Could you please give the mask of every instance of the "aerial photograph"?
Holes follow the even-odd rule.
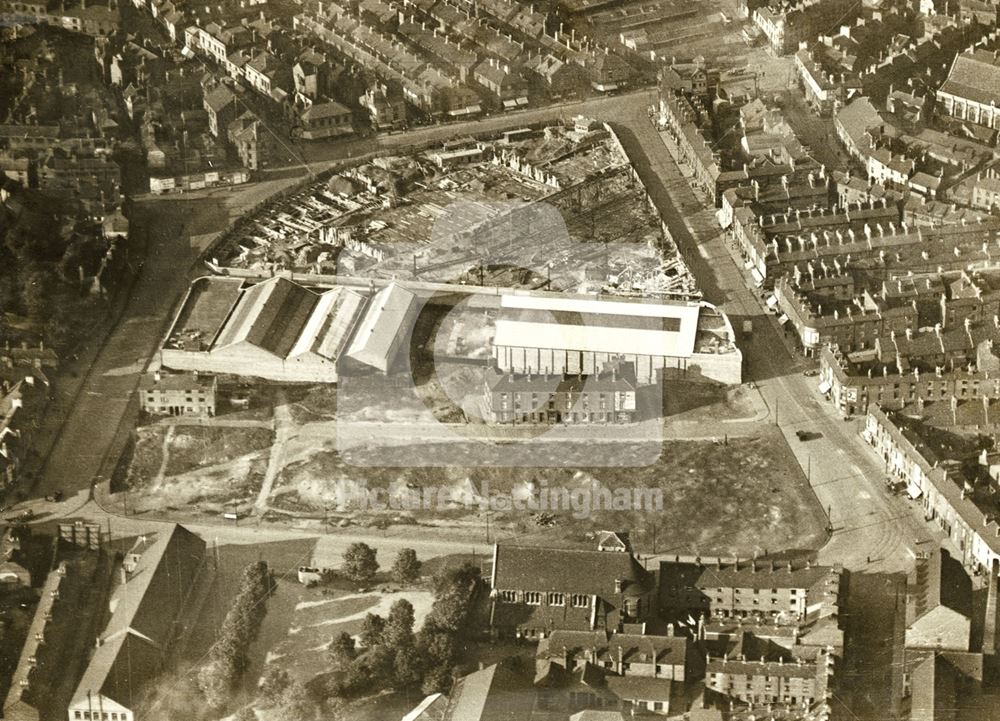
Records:
[[[1000,721],[1000,0],[0,0],[0,721]]]

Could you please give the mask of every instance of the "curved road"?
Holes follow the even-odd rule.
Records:
[[[614,123],[655,203],[659,207],[707,298],[731,314],[737,328],[746,316],[754,320],[754,338],[744,349],[748,376],[754,380],[770,408],[781,429],[804,470],[808,473],[820,503],[832,510],[833,538],[820,552],[822,562],[840,562],[851,568],[901,569],[908,564],[918,543],[932,538],[926,526],[904,502],[882,491],[882,464],[858,437],[856,423],[844,423],[829,405],[821,402],[812,380],[802,376],[803,360],[788,350],[773,316],[767,315],[759,297],[746,286],[742,269],[733,259],[712,218],[714,210],[693,193],[647,115],[650,92],[639,92],[473,123],[427,128],[378,140],[384,148],[571,115],[581,112]],[[155,351],[175,303],[189,283],[188,272],[196,255],[185,232],[185,214],[161,214],[159,201],[139,205],[135,225],[150,232],[148,256],[123,319],[97,357],[47,463],[35,493],[40,496],[60,488],[70,497],[55,507],[35,500],[31,505],[52,514],[105,520],[109,517],[92,504],[82,507],[92,480],[100,473],[136,413],[134,394],[142,367]],[[442,553],[468,549],[465,541],[426,542]],[[262,530],[226,529],[228,535],[252,541]],[[793,434],[800,428],[823,434],[818,440],[802,443]],[[144,522],[126,518],[127,528],[140,528]],[[215,198],[187,202],[220,204]],[[217,526],[206,526],[205,534],[219,533]],[[226,221],[220,205],[220,223]]]

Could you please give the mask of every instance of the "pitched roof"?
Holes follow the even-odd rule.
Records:
[[[590,650],[596,651],[596,662],[617,660],[620,652],[623,662],[668,664],[682,666],[686,664],[689,642],[688,637],[623,633],[608,633],[602,630],[592,632],[584,631],[555,630],[539,646],[539,655],[544,654],[551,658],[560,658],[565,651],[573,655]]]
[[[533,392],[556,393],[605,392],[622,392],[635,389],[636,385],[635,365],[630,362],[606,363],[600,373],[585,375],[572,374],[527,373],[506,372],[494,367],[488,371],[486,381],[491,390],[502,392]]]
[[[740,564],[707,564],[702,567],[693,585],[698,588],[783,588],[810,589],[822,582],[834,579],[838,574],[833,567],[808,565],[796,567],[792,564],[776,565],[772,568],[769,563],[757,562],[755,571],[753,563],[744,562]]]
[[[859,97],[839,110],[836,115],[836,122],[841,125],[844,131],[858,148],[866,149],[868,144],[865,135],[870,128],[882,125],[883,120],[876,109],[871,103],[867,97]]]
[[[205,542],[182,526],[174,525],[169,530],[158,533],[155,541],[143,550],[127,580],[114,591],[111,601],[112,615],[107,626],[99,636],[100,644],[91,659],[73,696],[73,704],[85,701],[94,694],[100,694],[132,709],[142,687],[158,669],[163,655],[171,640],[173,622],[179,612],[196,576],[205,552]]]
[[[530,716],[535,700],[530,680],[520,669],[516,658],[510,658],[460,678],[451,692],[449,704],[444,716],[445,721],[522,721]]]
[[[253,285],[244,291],[235,309],[223,328],[214,348],[221,348],[238,343],[247,342],[281,358],[288,356],[319,299],[320,294],[280,276]]]
[[[301,113],[301,119],[309,121],[317,120],[331,117],[337,117],[347,115],[351,115],[351,111],[343,105],[335,101],[328,101],[330,102],[315,103]]]
[[[350,358],[387,372],[401,347],[395,342],[399,337],[407,335],[419,309],[415,295],[393,281],[374,295],[347,351]]]
[[[639,595],[650,587],[653,577],[630,553],[602,551],[586,549],[557,549],[497,544],[495,554],[494,589],[518,589],[538,591],[549,591],[595,595],[607,599],[615,598],[620,594],[616,590],[616,581],[621,581],[621,593]]]
[[[219,85],[205,94],[205,103],[212,111],[216,113],[220,112],[236,100],[236,95],[223,85]]]
[[[962,53],[956,56],[948,76],[939,91],[987,105],[1000,99],[1000,62],[993,53],[985,50],[978,50],[972,54]]]

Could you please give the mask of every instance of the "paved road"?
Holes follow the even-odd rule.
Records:
[[[566,108],[524,112],[517,120],[524,123],[581,112],[616,123],[654,201],[658,204],[708,299],[732,314],[736,327],[744,317],[754,317],[754,337],[744,350],[748,374],[761,390],[797,458],[809,474],[821,504],[832,509],[833,541],[821,552],[821,559],[857,568],[868,567],[868,556],[875,560],[872,566],[887,569],[903,568],[910,560],[917,542],[931,537],[924,523],[899,500],[883,494],[881,464],[856,436],[856,427],[839,420],[828,405],[821,403],[811,380],[801,376],[804,361],[790,353],[774,319],[766,313],[758,296],[747,288],[741,267],[733,260],[725,240],[713,225],[713,209],[693,193],[646,113],[652,96],[647,91],[589,101]],[[195,255],[178,221],[163,221],[152,227],[149,257],[123,320],[99,355],[82,393],[50,458],[37,495],[63,488],[69,497],[62,508],[79,508],[80,494],[98,473],[119,429],[130,421],[138,370],[155,349],[173,305],[188,283],[188,274],[177,270],[188,268]],[[511,125],[511,117],[501,117],[475,123],[420,129],[408,134],[379,139],[384,146],[396,146]],[[804,428],[823,434],[819,439],[804,444],[796,439],[793,431]],[[717,434],[731,430],[720,426]],[[237,538],[246,532],[234,529]]]
[[[147,256],[141,273],[135,284],[124,315],[95,360],[84,382],[84,386],[41,473],[35,495],[41,496],[59,489],[68,494],[89,486],[92,478],[97,475],[118,431],[121,420],[137,411],[136,389],[139,373],[157,346],[174,302],[190,282],[187,271],[195,257],[181,222],[158,216],[155,224],[136,216],[133,220],[139,232],[149,232]],[[136,206],[139,216],[145,213],[141,206]]]
[[[643,108],[631,107],[624,122],[629,149],[655,201],[663,213],[708,299],[729,312],[737,328],[744,317],[754,319],[754,337],[743,347],[748,377],[756,383],[785,437],[802,468],[807,472],[820,504],[832,511],[833,538],[820,552],[820,560],[857,569],[897,570],[908,567],[918,546],[936,537],[905,502],[883,491],[884,467],[871,449],[859,438],[857,422],[845,423],[830,404],[823,402],[814,379],[802,375],[805,362],[790,350],[773,315],[767,313],[759,295],[749,289],[743,271],[718,227],[709,219],[714,210],[694,194]],[[800,428],[822,436],[803,443],[794,434]]]

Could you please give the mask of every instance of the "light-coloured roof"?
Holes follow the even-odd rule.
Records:
[[[682,303],[670,304],[646,303],[568,296],[524,296],[506,295],[501,298],[501,313],[496,323],[495,346],[548,348],[607,353],[678,357],[689,357],[694,351],[700,309],[698,305]]]
[[[386,372],[391,365],[398,347],[394,342],[398,336],[407,334],[418,309],[415,295],[396,283],[391,283],[373,296],[366,313],[347,351],[347,355],[355,360]]]
[[[309,352],[331,359],[337,359],[347,343],[351,330],[355,325],[364,306],[365,298],[356,292],[345,288],[334,288],[322,294],[312,314],[305,325],[289,355],[293,357]]]

